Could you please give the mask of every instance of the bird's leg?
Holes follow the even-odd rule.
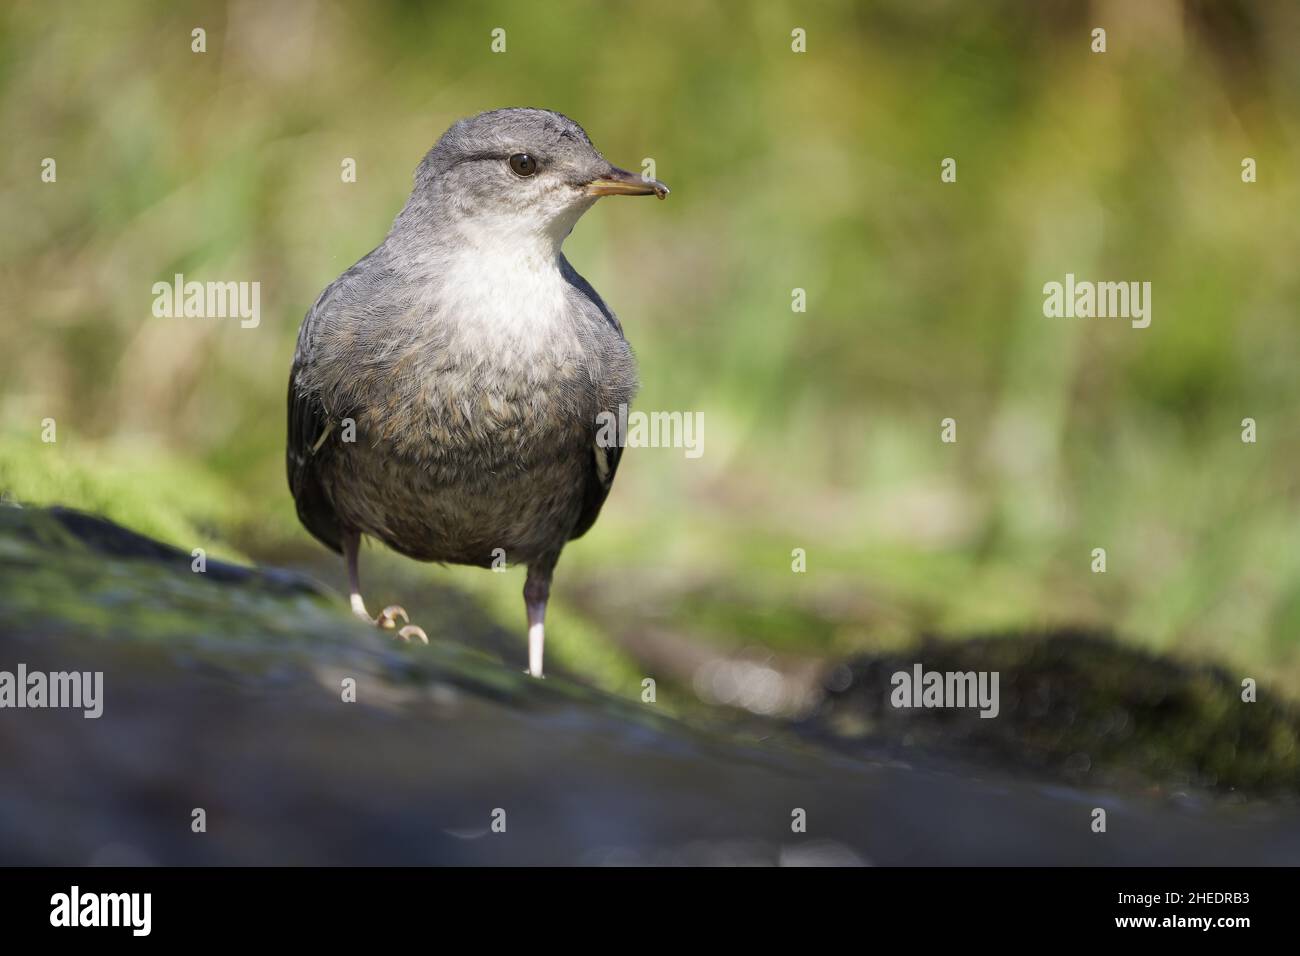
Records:
[[[350,602],[353,613],[369,623],[377,623],[370,616],[365,607],[360,591],[358,560],[360,537],[359,532],[345,531],[342,536],[342,541],[348,578]]]
[[[430,643],[423,629],[409,623],[409,616],[405,610],[399,606],[394,605],[384,608],[377,618],[372,618],[366,609],[360,592],[359,569],[359,556],[360,534],[354,531],[345,531],[342,536],[342,541],[348,577],[350,602],[353,613],[366,622],[385,629],[395,629],[399,617],[404,623],[396,635],[409,642],[412,637],[418,637],[426,644]]]
[[[553,556],[529,565],[523,593],[525,602],[528,622],[529,664],[527,673],[538,678],[543,677],[544,620],[552,574],[556,561]]]

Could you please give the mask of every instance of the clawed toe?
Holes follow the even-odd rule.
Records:
[[[409,642],[412,637],[416,637],[425,644],[429,644],[429,640],[423,629],[415,625],[408,624],[398,630],[397,636]]]
[[[378,616],[372,619],[366,612],[358,596],[354,594],[353,610],[361,618],[382,629],[390,630],[397,629],[396,637],[408,642],[417,637],[425,645],[430,643],[425,631],[418,626],[411,624],[408,613],[400,606],[392,605],[383,609]]]
[[[416,637],[427,646],[430,642],[423,629],[410,623],[410,618],[405,609],[397,605],[386,606],[375,619],[370,617],[360,592],[360,583],[357,565],[357,554],[360,540],[359,532],[351,531],[344,535],[342,543],[347,566],[351,611],[361,619],[382,629],[397,630],[396,636],[407,642]]]
[[[393,605],[383,609],[375,620],[375,624],[380,627],[386,629],[392,629],[396,627],[399,617],[403,624],[409,624],[410,618],[406,611],[401,606]]]

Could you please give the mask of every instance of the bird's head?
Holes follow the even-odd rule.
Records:
[[[582,214],[602,195],[654,195],[664,199],[670,190],[664,184],[614,166],[602,157],[580,125],[558,113],[537,109],[514,108],[491,111],[454,123],[427,155],[416,172],[414,191],[402,218],[422,219],[438,228],[452,228],[463,237],[491,242],[536,242],[557,249]]]

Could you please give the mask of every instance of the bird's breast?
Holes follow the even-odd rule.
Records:
[[[542,358],[569,356],[578,344],[565,281],[555,260],[528,254],[512,254],[508,249],[479,251],[450,258],[436,290],[436,306],[453,338],[454,346],[468,353],[493,353],[499,364],[530,364]]]
[[[620,390],[609,374],[613,367],[574,309],[559,268],[504,256],[476,255],[450,261],[433,295],[420,310],[423,329],[394,359],[388,384],[376,381],[374,393],[383,399],[372,406],[371,431],[383,448],[431,465],[484,468],[519,467],[587,443],[597,415]]]

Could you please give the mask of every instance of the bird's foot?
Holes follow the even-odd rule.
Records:
[[[410,619],[408,614],[402,606],[391,605],[384,608],[372,622],[377,626],[384,629],[393,629],[397,627],[399,618],[405,625]]]
[[[418,639],[427,645],[430,643],[426,633],[418,626],[409,624],[398,629],[397,636],[408,642],[414,637]]]
[[[397,628],[397,637],[409,642],[413,638],[417,638],[425,644],[429,644],[429,639],[421,627],[411,624],[408,613],[401,606],[393,605],[384,608],[372,623],[383,629],[391,630]],[[399,619],[403,626],[398,627]]]

